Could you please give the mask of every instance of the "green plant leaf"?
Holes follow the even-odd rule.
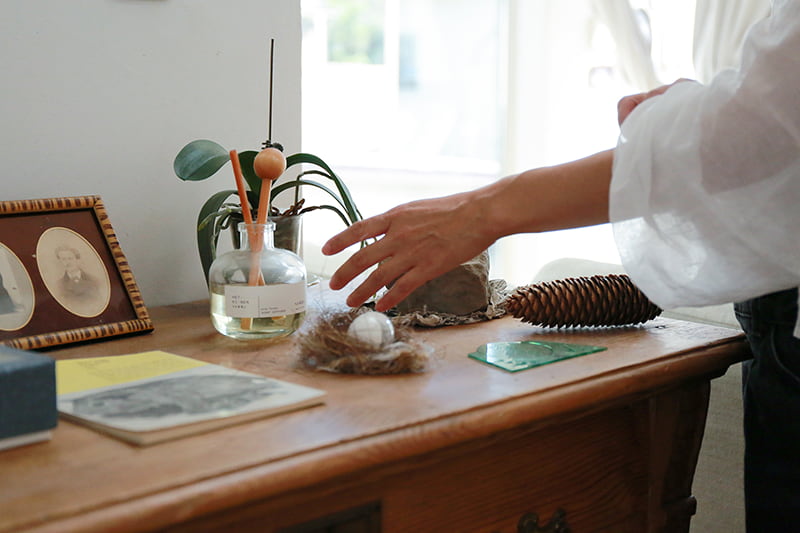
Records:
[[[342,220],[346,226],[352,225],[351,223],[342,211],[335,206],[324,204],[323,205],[313,206],[301,210],[299,214],[304,214],[312,211],[321,209],[324,210],[329,210],[335,212]]]
[[[296,177],[271,188],[271,200],[284,191],[294,189],[296,200],[303,185],[321,189],[337,202],[341,208],[334,205],[324,205],[308,207],[301,212],[323,209],[335,212],[345,224],[349,225],[363,218],[356,206],[348,189],[339,176],[319,157],[306,153],[300,153],[287,156],[287,168],[295,165],[306,164],[317,167],[309,170],[301,170]],[[197,243],[202,266],[207,282],[209,271],[215,257],[220,232],[228,226],[233,218],[240,215],[240,208],[237,204],[239,200],[237,190],[223,190],[211,196],[201,208],[197,221]],[[216,142],[201,139],[190,142],[177,155],[174,162],[175,175],[186,181],[199,181],[212,177],[229,159],[229,152]],[[239,153],[242,173],[247,185],[246,195],[253,210],[257,212],[262,181],[255,173],[253,163],[259,151],[250,150]],[[335,189],[306,177],[311,175],[320,176],[334,183]],[[236,196],[236,203],[227,203],[231,196]]]
[[[257,209],[259,201],[259,193],[255,191],[247,191],[246,194],[249,202],[251,206],[251,214],[254,219],[257,215]]]
[[[346,210],[347,208],[345,204],[339,196],[330,188],[322,184],[312,180],[296,179],[273,187],[271,191],[271,198],[273,199],[279,195],[282,191],[303,185],[307,185],[313,187],[318,188],[326,192],[340,204],[342,208]]]
[[[201,181],[215,174],[229,159],[229,152],[220,145],[210,140],[195,140],[183,147],[175,158],[173,166],[175,174],[184,181]]]
[[[197,239],[198,249],[204,274],[207,282],[210,268],[216,255],[216,248],[219,236],[219,230],[216,222],[220,215],[220,209],[229,197],[238,193],[234,190],[224,190],[214,194],[205,202],[200,211],[198,217]]]
[[[307,163],[322,168],[325,172],[320,174],[333,181],[339,193],[340,198],[346,211],[347,215],[351,222],[355,222],[363,218],[356,206],[348,189],[341,178],[320,158],[314,155],[306,153],[297,153],[287,157],[287,168],[297,164]]]

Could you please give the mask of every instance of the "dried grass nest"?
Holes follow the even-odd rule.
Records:
[[[330,311],[322,312],[297,332],[295,342],[298,348],[300,365],[309,369],[339,373],[373,375],[411,373],[423,372],[427,369],[432,351],[429,346],[414,338],[412,328],[392,320],[395,331],[395,341],[377,350],[370,345],[348,335],[348,327],[357,316],[370,309],[363,308],[346,311]]]

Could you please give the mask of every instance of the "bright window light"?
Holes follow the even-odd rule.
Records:
[[[322,156],[343,177],[365,217],[383,212],[400,203],[477,188],[516,171],[575,159],[614,146],[617,137],[616,104],[620,97],[638,91],[621,73],[618,46],[613,32],[599,15],[596,0],[303,0],[303,150]],[[492,249],[492,277],[507,279],[510,285],[526,284],[545,262],[567,256],[610,262],[619,261],[608,226],[538,235],[522,235],[503,238]],[[691,50],[693,0],[640,0],[634,4],[644,31],[650,32],[654,68],[666,81],[693,74],[686,71]],[[338,230],[342,222],[317,212],[305,220],[306,259],[312,269],[328,274],[340,260],[323,259],[313,250]],[[309,205],[314,203],[314,191],[307,191]]]

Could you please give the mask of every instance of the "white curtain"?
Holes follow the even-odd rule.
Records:
[[[747,30],[753,23],[770,13],[770,0],[695,0],[695,11],[693,55],[695,75],[700,81],[708,82],[718,71],[738,64],[741,43]],[[633,8],[629,0],[594,0],[596,10],[601,21],[607,25],[617,45],[619,57],[619,66],[625,79],[633,86],[643,91],[674,80],[664,80],[660,78],[651,56],[651,38],[649,21],[640,9]],[[666,2],[671,0],[658,0]]]
[[[623,91],[646,90],[674,80],[676,76],[692,77],[692,33],[695,9],[700,10],[698,29],[703,28],[703,38],[714,35],[714,42],[733,43],[735,34],[719,16],[711,16],[726,11],[737,15],[738,25],[748,25],[759,17],[747,6],[768,4],[768,0],[717,0],[711,10],[712,0],[509,0],[508,118],[503,166],[505,173],[571,160],[613,146],[617,138],[616,104]],[[503,239],[493,247],[493,275],[505,279],[511,284],[529,283],[533,274],[547,262],[566,256],[609,263],[620,262],[609,226],[601,226],[541,234],[514,235]],[[613,65],[621,75],[591,86],[587,75],[593,67]],[[719,57],[715,69],[732,61]],[[713,53],[703,43],[701,55]],[[609,32],[601,31],[600,25],[608,26]],[[613,46],[608,46],[608,39],[614,39]]]
[[[653,88],[662,84],[656,74],[651,55],[652,36],[649,21],[644,11],[633,8],[628,0],[595,0],[595,8],[601,21],[608,27],[616,43],[621,72],[628,83],[633,86],[645,90]]]
[[[739,61],[741,44],[748,29],[753,23],[768,15],[770,11],[770,0],[696,0],[693,59],[698,81],[707,82],[719,71],[737,65]]]

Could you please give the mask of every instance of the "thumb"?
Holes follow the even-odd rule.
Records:
[[[647,93],[641,93],[637,94],[631,95],[622,98],[618,103],[618,122],[620,126],[630,113],[642,102],[648,97]]]

